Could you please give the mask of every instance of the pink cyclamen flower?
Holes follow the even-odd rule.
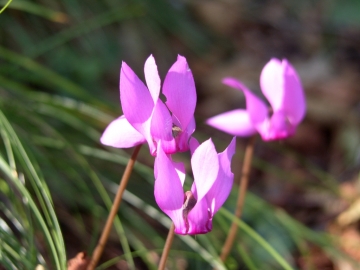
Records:
[[[293,135],[295,133],[297,125],[301,122],[305,115],[306,105],[304,93],[298,74],[291,64],[285,59],[281,61],[277,59],[271,59],[265,66],[262,71],[260,78],[260,84],[262,92],[268,100],[272,108],[271,113],[264,102],[258,98],[239,81],[233,78],[224,78],[223,83],[236,89],[243,91],[246,99],[246,110],[240,109],[235,110],[224,113],[211,118],[206,121],[211,126],[235,136],[249,136],[258,132],[264,141],[283,139]]]
[[[162,94],[167,98],[165,103],[159,98],[160,94],[161,83],[155,61],[152,55],[145,62],[144,70],[147,87],[144,84],[127,64],[123,61],[120,73],[120,99],[124,115],[123,115],[111,122],[105,130],[100,140],[102,144],[120,148],[129,148],[147,142],[149,146],[151,155],[156,155],[156,150],[157,142],[161,139],[165,153],[170,154],[189,150],[188,142],[191,135],[195,129],[194,113],[196,104],[196,91],[192,73],[188,66],[186,59],[179,55],[167,74],[162,89]]]
[[[169,156],[165,154],[161,147],[159,147],[154,169],[155,179],[155,188],[154,193],[157,204],[172,220],[175,226],[175,233],[180,234],[203,234],[212,230],[212,220],[214,215],[224,203],[230,193],[233,182],[233,174],[231,171],[231,159],[235,151],[236,140],[234,138],[224,152],[218,154],[210,138],[195,149],[194,144],[198,145],[197,141],[191,138],[191,147],[194,151],[191,158],[191,163],[194,179],[191,190],[184,193],[183,186],[185,178],[184,167],[182,163],[174,163]]]

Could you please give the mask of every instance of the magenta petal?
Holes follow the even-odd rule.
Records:
[[[236,136],[249,136],[257,132],[250,118],[248,111],[240,109],[235,110],[223,113],[208,119],[206,122],[209,125],[215,128],[223,131],[229,134]]]
[[[193,172],[194,180],[196,186],[197,192],[197,197],[198,201],[204,197],[211,187],[216,179],[219,169],[219,162],[218,158],[217,153],[211,139],[209,139],[200,145],[194,152],[191,158],[191,163]]]
[[[166,154],[171,154],[176,152],[176,142],[172,134],[172,118],[168,110],[163,102],[159,99],[155,106],[152,117],[151,124],[151,137],[156,141],[162,140],[162,146]]]
[[[107,127],[100,138],[100,142],[105,145],[120,148],[129,148],[143,143],[146,141],[143,135],[141,134],[131,126],[127,120],[124,115],[123,115],[118,118],[112,121]]]
[[[120,97],[121,101],[122,109],[126,118],[131,125],[145,137],[148,141],[151,140],[150,135],[150,121],[152,112],[154,107],[154,103],[151,96],[149,91],[143,83],[132,70],[124,61],[122,64],[120,75]]]
[[[268,109],[264,102],[262,101],[257,97],[244,85],[239,81],[233,78],[223,78],[223,83],[229,86],[239,90],[243,91],[244,94],[246,99],[246,107],[253,125],[257,128],[257,126],[262,124],[267,119],[268,113]]]
[[[172,161],[172,162],[177,173],[181,182],[182,186],[183,186],[185,181],[186,175],[185,167],[184,163],[180,162],[176,162]]]
[[[285,139],[291,136],[295,133],[296,127],[291,124],[283,111],[276,111],[267,122],[266,124],[260,127],[259,132],[259,133],[264,141],[268,141],[275,140]]]
[[[291,124],[296,125],[303,119],[306,109],[306,104],[303,89],[298,74],[291,64],[286,60],[281,61],[277,59],[271,59],[265,66],[262,71],[260,78],[260,82],[263,93],[269,101],[272,107],[274,112],[281,110],[287,115]]]
[[[157,66],[154,58],[151,54],[146,61],[144,66],[144,70],[146,82],[153,100],[155,104],[156,103],[159,97],[160,93],[160,87],[161,81],[158,72]]]
[[[292,66],[287,60],[283,60],[282,64],[284,68],[285,86],[285,95],[283,105],[283,109],[289,120],[291,124],[296,125],[300,123],[305,116],[306,108],[306,102],[304,92],[301,84],[300,79],[296,71]]]
[[[159,143],[158,151],[157,156],[155,159],[156,174],[156,178],[154,186],[154,191],[155,199],[160,209],[164,212],[174,221],[175,227],[181,229],[186,228],[182,216],[182,207],[184,200],[184,194],[182,185],[177,172],[172,161],[167,156],[162,149],[161,143]]]
[[[189,146],[191,155],[193,155],[194,152],[200,144],[194,137],[191,137],[189,141]]]
[[[207,202],[211,210],[211,214],[212,216],[216,213],[226,200],[228,197],[232,188],[234,175],[231,171],[231,163],[232,157],[235,152],[236,142],[236,138],[234,137],[228,147],[222,153],[218,154],[219,162],[220,166],[218,174],[216,180],[213,185],[209,191],[206,195]]]
[[[168,110],[164,103],[160,100],[159,99],[155,106],[152,116],[151,123],[151,133],[153,137],[154,138],[158,140],[170,140],[173,138],[172,133],[172,118],[169,111]]]
[[[277,59],[273,58],[266,64],[262,70],[260,77],[260,83],[261,89],[264,95],[268,100],[272,107],[274,112],[275,111],[282,109],[285,92],[284,77],[284,72],[281,61]]]
[[[168,72],[164,81],[163,89],[163,93],[167,98],[166,104],[171,112],[174,114],[181,124],[181,128],[186,128],[191,120],[194,114],[197,99],[195,85],[192,73],[188,66],[187,62],[185,58],[179,55],[176,62],[172,66]]]
[[[194,208],[189,212],[188,217],[189,227],[189,231],[186,233],[191,235],[194,234],[203,234],[208,232],[212,230],[212,225],[210,213],[208,205],[206,200],[205,198],[201,200],[198,200]]]
[[[193,116],[187,127],[183,130],[174,136],[177,144],[177,150],[180,152],[184,152],[189,150],[189,139],[195,130],[195,120]],[[181,126],[176,118],[173,115],[173,121],[175,125],[180,126]]]

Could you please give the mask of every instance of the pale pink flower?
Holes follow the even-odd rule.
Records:
[[[257,97],[244,85],[239,81],[233,78],[224,78],[223,83],[229,86],[242,91],[246,99],[246,110],[242,109],[238,109],[215,116],[207,120],[206,123],[220,130],[236,136],[249,136],[258,132],[264,141],[283,139],[293,135],[298,125],[305,116],[306,108],[306,103],[303,89],[298,74],[291,64],[286,60],[271,59],[265,66],[262,71],[260,78],[260,84],[262,92],[268,100],[272,108],[271,112],[265,103]]]
[[[184,168],[183,164],[173,162],[169,156],[159,147],[154,169],[155,179],[155,188],[154,193],[156,201],[161,210],[165,212],[172,220],[175,226],[175,233],[180,234],[203,234],[212,230],[212,220],[214,215],[224,203],[230,193],[232,187],[234,174],[231,171],[231,160],[235,150],[236,139],[234,138],[224,152],[218,154],[215,149],[214,145],[210,139],[198,146],[196,140],[192,138],[190,143],[192,152],[191,163],[194,179],[194,181],[190,191],[184,192],[183,187],[185,176]]]
[[[161,83],[155,61],[152,55],[146,60],[144,69],[147,88],[144,84],[127,64],[123,61],[120,73],[120,98],[122,109],[124,114],[110,123],[104,132],[100,140],[102,144],[120,148],[125,148],[132,147],[147,142],[149,146],[151,154],[155,156],[157,143],[160,139],[165,153],[170,154],[189,150],[188,142],[191,135],[195,129],[194,113],[196,104],[196,91],[192,73],[188,66],[186,59],[179,55],[176,62],[172,66],[168,72],[164,81],[162,89],[162,93],[166,98],[165,104],[160,98]]]

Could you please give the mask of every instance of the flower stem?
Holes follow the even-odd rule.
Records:
[[[174,232],[175,228],[174,223],[172,223],[170,228],[169,231],[164,247],[162,255],[160,261],[159,265],[158,270],[162,270],[165,268],[166,262],[168,255],[169,252],[173,241],[174,235],[175,234]]]
[[[237,218],[241,217],[243,207],[246,193],[248,184],[251,165],[253,156],[255,140],[256,138],[256,134],[250,138],[246,147],[240,182],[238,194],[238,198],[236,206],[235,214],[234,214]],[[233,221],[225,242],[223,246],[220,258],[224,263],[229,254],[234,242],[238,227],[238,224],[234,221]]]
[[[141,147],[139,144],[135,149],[126,167],[124,172],[117,192],[113,203],[107,220],[98,243],[93,253],[89,264],[86,270],[93,270],[96,266],[101,256],[105,246],[112,227],[113,221],[118,211],[121,202],[122,196],[124,192],[131,174],[132,170]]]

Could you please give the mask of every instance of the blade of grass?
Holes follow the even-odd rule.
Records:
[[[255,231],[244,222],[236,217],[226,209],[222,208],[219,212],[233,222],[236,222],[240,229],[244,231],[247,234],[255,241],[265,249],[279,264],[283,269],[288,270],[293,270],[293,269],[288,263],[272,246],[268,244],[268,242]]]
[[[57,73],[42,65],[36,62],[30,58],[19,54],[0,46],[0,58],[1,58],[17,65],[33,73],[38,75],[42,78],[44,82],[48,82],[49,84],[59,88],[66,93],[72,96],[85,100],[92,101],[92,104],[101,106],[102,102],[94,98],[84,89],[77,85],[71,81],[63,77]]]
[[[58,255],[58,251],[56,247],[50,231],[37,206],[28,191],[24,186],[20,179],[14,177],[11,169],[2,157],[0,155],[0,168],[7,177],[15,186],[22,196],[28,200],[29,205],[41,227],[47,241],[50,247],[51,253],[53,257],[57,269],[65,269],[65,262],[61,262]]]
[[[11,142],[17,153],[21,163],[27,171],[30,178],[29,179],[32,186],[33,187],[41,206],[43,212],[48,223],[55,230],[51,230],[51,234],[53,235],[57,250],[59,254],[60,259],[60,263],[63,267],[66,262],[65,246],[64,244],[62,235],[55,211],[54,212],[53,203],[49,191],[46,184],[39,176],[35,168],[32,163],[33,161],[30,160],[16,134],[7,120],[4,114],[0,110],[0,124],[6,133],[2,132],[2,135],[8,134],[8,138]]]
[[[13,0],[10,0],[6,2],[6,3],[0,11],[0,14],[9,6],[12,1]]]
[[[97,174],[91,167],[87,161],[83,156],[79,154],[73,149],[72,149],[71,145],[66,145],[68,146],[78,165],[86,171],[90,178],[98,193],[99,193],[107,208],[110,209],[112,204],[112,201],[107,193],[100,180]],[[130,253],[130,247],[125,234],[119,218],[116,216],[114,223],[116,229],[120,239],[125,255],[126,253],[128,263],[131,268],[131,265],[134,270],[134,263]],[[46,129],[51,130],[52,134],[56,134],[56,136],[61,138],[62,136],[59,134],[50,126],[44,121],[34,121],[34,115],[28,120],[37,125],[41,125],[46,127]],[[61,114],[58,119],[61,120],[66,120],[61,118]]]
[[[237,247],[237,249],[244,263],[249,270],[257,270],[258,268],[251,258],[247,253],[245,249],[242,244],[238,244]]]
[[[44,40],[29,50],[29,55],[32,57],[38,57],[43,54],[74,39],[92,31],[118,21],[126,20],[135,18],[143,15],[144,13],[140,6],[132,4],[127,6],[122,6],[112,9],[83,22],[75,26],[66,29],[61,32],[54,35]]]
[[[16,0],[18,1],[13,2],[9,8],[14,9],[15,9],[37,15],[55,22],[62,23],[68,22],[69,19],[65,13],[54,11],[46,7],[33,2]],[[1,5],[7,1],[0,1]],[[9,0],[8,3],[12,1],[13,0]]]

